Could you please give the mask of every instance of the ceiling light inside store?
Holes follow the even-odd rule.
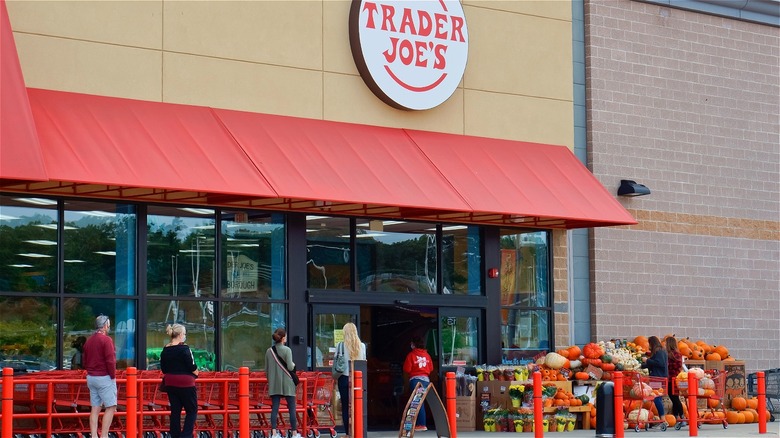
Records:
[[[33,265],[25,264],[11,264],[7,266],[19,268],[28,268],[33,267]]]
[[[20,218],[16,217],[7,215],[0,214],[0,220],[17,220]]]
[[[98,211],[94,210],[96,211],[77,211],[73,213],[79,213],[87,216],[98,217],[115,217],[117,213],[113,213],[104,211]]]
[[[47,229],[56,230],[57,228],[57,224],[38,224],[34,226]],[[64,227],[63,225],[63,230],[74,230],[78,228],[70,226],[65,225]]]
[[[51,246],[57,245],[57,242],[48,240],[25,240],[25,242],[38,245]]]
[[[58,201],[49,199],[41,198],[14,198],[14,200],[31,204],[36,205],[56,205]]]
[[[93,253],[109,256],[116,256],[116,252],[114,251],[96,251]]]
[[[53,256],[49,255],[48,255],[36,253],[20,253],[16,255],[33,258],[49,258]]]
[[[84,260],[74,259],[66,260],[68,259],[64,260],[65,263],[83,263],[85,262]]]
[[[196,208],[179,208],[180,210],[188,212],[195,214],[204,215],[210,215],[214,214],[214,210],[210,209]]]

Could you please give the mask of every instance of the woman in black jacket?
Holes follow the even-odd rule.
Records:
[[[648,353],[651,356],[643,358],[642,368],[647,368],[651,377],[661,377],[668,378],[668,356],[658,337],[652,336],[648,339],[650,350]],[[654,403],[658,412],[659,418],[663,420],[665,413],[663,402],[663,397],[654,397]]]
[[[171,411],[170,424],[170,438],[194,438],[193,431],[198,409],[197,395],[195,382],[198,372],[193,355],[189,347],[184,343],[186,339],[186,328],[180,324],[172,324],[167,327],[166,332],[171,338],[171,342],[164,347],[160,357],[160,364],[163,374],[163,380],[169,399]],[[180,421],[182,406],[186,413],[183,429]]]

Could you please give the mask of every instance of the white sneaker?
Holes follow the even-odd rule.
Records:
[[[291,438],[301,438],[301,436],[297,431],[292,434]]]
[[[280,434],[277,432],[276,432],[271,435],[271,438],[282,438]]]

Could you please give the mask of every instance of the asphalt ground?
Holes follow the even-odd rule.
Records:
[[[727,438],[750,437],[780,437],[780,422],[769,422],[767,426],[767,433],[759,434],[757,424],[741,424],[729,425],[726,430],[719,424],[703,424],[698,430],[698,438]],[[639,438],[643,436],[659,438],[682,438],[691,436],[687,426],[676,431],[673,427],[663,431],[656,428],[646,431],[635,432],[633,429],[624,431],[624,438]],[[458,431],[457,438],[520,438],[524,437],[533,438],[534,433],[492,432],[477,431],[471,432]],[[545,432],[544,437],[565,438],[598,438],[595,430],[580,430],[566,432]],[[368,438],[399,438],[398,431],[387,431],[375,432],[368,432]],[[435,430],[431,430],[424,432],[415,432],[413,438],[434,438],[438,436]]]

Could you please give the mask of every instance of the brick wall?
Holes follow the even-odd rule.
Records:
[[[605,186],[616,191],[620,179],[633,179],[650,187],[652,195],[635,198],[619,198],[639,222],[638,226],[599,228],[593,232],[592,253],[593,334],[596,339],[672,333],[728,346],[736,358],[746,360],[748,371],[780,367],[780,353],[764,345],[780,343],[780,185],[780,29],[773,27],[627,0],[585,1],[589,166]]]

